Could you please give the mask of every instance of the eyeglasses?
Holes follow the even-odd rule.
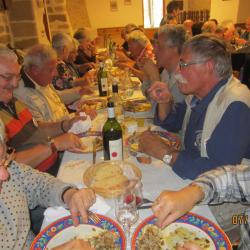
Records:
[[[6,75],[0,74],[0,76],[4,81],[9,82],[14,81],[12,80],[19,81],[21,78],[20,74],[17,75],[13,74]]]
[[[14,160],[15,156],[15,149],[10,147],[6,150],[6,154],[7,153],[5,157],[5,158],[0,161],[0,166],[2,166],[6,168],[8,167],[10,163]]]
[[[185,62],[181,60],[179,62],[179,68],[182,69],[186,68],[191,65],[197,64],[201,64],[207,62],[205,61],[195,61]]]

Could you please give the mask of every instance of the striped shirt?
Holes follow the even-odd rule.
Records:
[[[200,176],[193,182],[198,185],[203,189],[205,196],[200,204],[216,204],[226,202],[240,202],[243,204],[250,204],[250,166],[240,165],[235,166],[227,166],[218,168],[205,173]],[[241,222],[241,241],[238,250],[245,250],[250,249],[250,207],[246,210]]]

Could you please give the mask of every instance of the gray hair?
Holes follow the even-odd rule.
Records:
[[[55,33],[52,38],[52,46],[56,51],[59,56],[63,51],[63,48],[66,47],[70,49],[73,47],[73,42],[71,36],[68,35],[68,34],[61,32],[57,32],[59,33]]]
[[[216,25],[215,22],[211,21],[206,21],[203,25],[201,29],[202,31],[202,33],[214,33],[216,29]]]
[[[24,61],[23,63],[24,69],[29,71],[33,66],[40,68],[41,68],[48,62],[52,60],[56,60],[57,59],[57,55],[55,51],[51,46],[42,44],[37,44],[28,50],[26,56],[24,57]]]
[[[127,41],[129,41],[129,40],[137,42],[144,47],[149,43],[149,40],[144,33],[140,30],[135,30],[133,31],[128,34]]]
[[[159,28],[159,31],[158,36],[162,34],[164,35],[165,42],[167,46],[172,47],[176,47],[178,48],[178,52],[181,53],[184,42],[188,40],[188,35],[183,25],[177,25],[169,24],[165,24]]]
[[[14,62],[18,62],[18,60],[17,56],[14,52],[14,51],[6,47],[1,45],[0,48],[0,58],[2,59],[9,60]]]
[[[211,34],[201,34],[193,37],[185,43],[183,47],[183,51],[188,50],[190,50],[192,54],[196,57],[197,60],[205,61],[210,59],[214,61],[214,69],[218,77],[225,78],[229,77],[232,73],[231,58],[231,54],[229,49],[224,41],[220,39],[216,36]]]

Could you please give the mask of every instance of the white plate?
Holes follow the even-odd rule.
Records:
[[[87,239],[96,235],[104,230],[96,226],[92,225],[84,224],[80,224],[80,225],[76,227],[72,226],[65,229],[61,231],[52,238],[48,243],[47,248],[50,249],[54,247],[58,246],[74,238],[75,237],[87,240]]]

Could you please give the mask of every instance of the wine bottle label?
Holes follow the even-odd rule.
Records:
[[[107,78],[101,78],[101,83],[102,91],[107,91],[108,85]]]
[[[115,116],[115,111],[114,107],[109,107],[108,110],[108,117],[110,118],[114,118]]]
[[[122,141],[122,137],[121,139],[115,140],[111,140],[110,139],[109,144],[110,160],[123,160],[123,152]]]

